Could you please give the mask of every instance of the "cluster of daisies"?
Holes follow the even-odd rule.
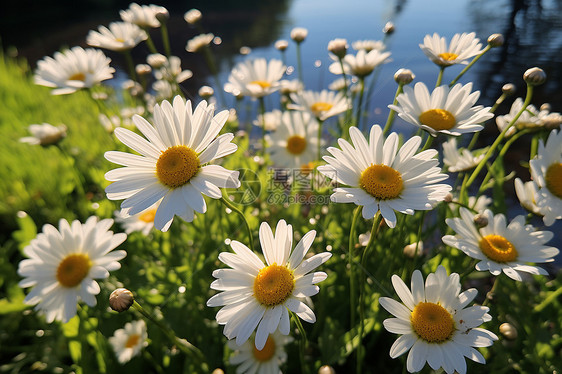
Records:
[[[221,159],[237,152],[234,133],[221,133],[232,112],[225,110],[215,113],[216,101],[213,89],[200,90],[201,101],[196,105],[182,97],[179,84],[193,75],[190,70],[182,70],[179,57],[156,53],[149,28],[164,28],[169,14],[164,7],[132,4],[120,14],[123,21],[89,32],[88,45],[121,52],[130,59],[130,50],[143,41],[151,52],[144,64],[135,65],[125,88],[145,100],[146,106],[128,112],[129,129],[104,118],[116,138],[133,152],[107,151],[104,158],[120,166],[104,174],[109,183],[105,191],[109,200],[123,200],[115,218],[127,234],[109,232],[114,220],[91,217],[85,222],[60,220],[58,229],[49,224],[23,251],[28,258],[19,263],[20,287],[33,287],[24,301],[43,313],[48,323],[57,320],[67,322],[76,315],[79,300],[93,307],[101,290],[95,279],[107,278],[127,253],[116,249],[135,230],[148,235],[153,228],[167,232],[176,215],[188,223],[207,211],[207,198],[224,200],[222,188],[240,189],[239,172],[220,166]],[[433,137],[444,137],[441,168],[437,150],[422,145],[423,137],[416,135],[401,144],[400,136],[385,126],[371,125],[366,135],[356,126],[347,127],[354,105],[361,105],[366,77],[391,58],[383,42],[363,40],[352,43],[356,53],[350,54],[346,39],[334,39],[327,45],[333,62],[328,70],[339,77],[327,91],[305,90],[301,79],[285,80],[289,68],[280,60],[248,59],[234,66],[223,89],[240,100],[245,97],[260,101],[262,111],[254,123],[263,130],[263,149],[275,167],[298,168],[311,164],[336,185],[330,198],[333,203],[352,203],[360,207],[364,220],[380,215],[390,230],[397,225],[397,212],[408,215],[434,209],[441,201],[454,199],[460,192],[447,183],[448,173],[468,173],[486,160],[485,150],[457,149],[457,136],[478,133],[494,115],[491,108],[476,105],[481,92],[472,90],[472,83],[436,86],[432,91],[422,82],[409,86],[416,76],[403,68],[394,76],[403,91],[388,108],[426,134],[426,146]],[[265,221],[259,227],[260,254],[239,241],[230,241],[231,251],[219,253],[218,259],[228,267],[215,270],[210,288],[219,292],[206,301],[208,307],[221,307],[215,317],[236,354],[230,359],[240,372],[277,373],[286,356],[283,346],[291,341],[290,315],[314,324],[316,318],[310,300],[328,274],[316,270],[332,256],[329,252],[310,254],[317,231],[306,232],[295,245],[292,225],[281,219],[273,230]],[[442,368],[448,373],[466,373],[465,357],[482,364],[486,360],[476,348],[490,346],[498,336],[478,326],[492,319],[486,306],[469,306],[477,293],[476,288],[461,292],[460,276],[440,266],[424,280],[418,269],[412,274],[410,290],[396,274],[391,280],[401,302],[382,296],[378,302],[395,317],[384,320],[386,330],[401,335],[389,350],[393,358],[408,352],[407,371],[420,371],[427,362],[432,369]],[[521,281],[524,273],[547,274],[533,263],[551,262],[559,250],[546,244],[554,237],[550,231],[538,231],[520,215],[511,220],[486,208],[491,199],[473,197],[446,223],[455,234],[442,237],[444,243],[479,261],[474,268]],[[495,117],[500,130],[510,137],[527,129],[552,129],[545,143],[540,139],[537,154],[530,162],[531,181],[515,180],[515,189],[523,207],[543,217],[546,226],[562,218],[562,133],[557,130],[561,115],[529,106],[523,113],[523,100],[517,99],[508,115]],[[53,88],[52,94],[67,94],[97,85],[113,76],[110,59],[97,49],[75,47],[38,62],[35,83]],[[474,33],[455,35],[449,43],[437,34],[426,36],[420,49],[442,70],[453,65],[464,64],[500,43],[501,36],[493,35],[484,49]],[[121,364],[131,359],[148,343],[144,321],[133,321],[110,338]],[[46,145],[62,140],[67,128],[43,124],[30,128],[34,136],[21,141]],[[221,43],[213,34],[202,33],[187,42],[186,51],[205,54],[212,69],[211,43]],[[322,127],[329,118],[337,119],[342,131],[336,147],[328,146]],[[263,98],[278,91],[282,108],[266,111]],[[188,24],[200,26],[201,12],[192,9],[183,16]],[[307,29],[295,28],[290,35],[299,48],[307,36]],[[142,77],[150,73],[156,78],[151,91]],[[282,54],[290,43],[280,39],[275,46]]]

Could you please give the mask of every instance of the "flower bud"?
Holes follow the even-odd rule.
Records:
[[[127,289],[123,288],[118,288],[112,292],[109,298],[109,304],[112,309],[120,313],[125,311],[129,309],[132,305],[134,301],[134,297],[131,291]]]
[[[318,370],[318,374],[336,374],[336,372],[333,367],[332,367],[328,365],[325,365],[319,368],[321,369]]]
[[[395,31],[395,27],[393,23],[389,21],[389,22],[386,23],[382,30],[384,34],[391,34]]]
[[[161,23],[159,24],[165,24],[168,20],[170,16],[169,17],[169,13],[166,8],[162,8],[159,12],[155,14],[156,19]]]
[[[415,78],[415,74],[410,70],[401,68],[394,75],[394,80],[399,84],[410,84]]]
[[[517,338],[518,334],[517,330],[512,324],[508,323],[502,323],[499,327],[500,332],[506,339],[510,340],[514,340]]]
[[[165,64],[167,63],[168,59],[164,55],[157,53],[155,54],[151,54],[147,56],[147,62],[152,68],[157,69],[161,67]]]
[[[149,74],[152,70],[152,68],[147,64],[139,64],[135,66],[135,70],[138,75],[144,75]]]
[[[446,203],[451,203],[453,200],[453,195],[450,193],[449,193],[445,196],[444,201]]]
[[[187,23],[191,25],[194,25],[200,21],[202,17],[202,13],[198,10],[196,9],[192,9],[190,10],[184,14],[184,18]]]
[[[541,111],[545,111],[550,112],[551,110],[551,105],[549,103],[545,103],[541,105],[539,109]]]
[[[348,44],[346,39],[338,38],[337,39],[331,40],[328,44],[328,51],[332,53],[341,59],[342,58],[346,55],[348,47]]]
[[[516,91],[516,87],[515,85],[511,83],[508,83],[502,86],[502,91],[505,95],[509,95],[509,96],[513,95]]]
[[[247,55],[251,53],[251,48],[247,46],[242,46],[241,48],[240,46],[239,53],[242,55]]]
[[[535,86],[543,84],[546,80],[546,73],[541,69],[537,67],[534,67],[529,69],[524,73],[523,78],[528,85]]]
[[[412,243],[404,247],[403,252],[404,255],[410,258],[418,257],[422,255],[423,253],[423,244],[421,241],[417,243]]]
[[[306,38],[308,34],[308,30],[305,28],[300,27],[296,27],[291,30],[291,31],[290,35],[291,39],[297,43],[299,43],[303,42]]]
[[[489,36],[487,40],[488,44],[492,47],[498,47],[503,45],[504,43],[504,38],[502,34],[497,33]]]
[[[201,86],[198,92],[199,96],[205,100],[207,100],[211,97],[212,97],[214,93],[214,89],[212,87],[208,86]]]
[[[221,368],[217,368],[213,370],[212,373],[213,374],[224,374],[224,372]]]
[[[474,216],[473,221],[476,225],[480,228],[486,227],[488,224],[488,219],[484,216],[482,214],[478,214]]]
[[[280,51],[285,51],[287,48],[289,44],[287,40],[277,40],[274,45],[276,49],[277,49]]]

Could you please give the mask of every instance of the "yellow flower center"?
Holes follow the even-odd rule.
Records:
[[[419,120],[422,124],[432,128],[437,131],[444,130],[448,130],[454,127],[456,123],[456,119],[449,111],[442,109],[431,109],[424,112],[419,116]]]
[[[87,254],[80,253],[78,254],[72,254],[65,257],[60,263],[57,269],[56,278],[61,285],[68,288],[73,288],[80,284],[83,279],[87,276],[92,265],[92,262]]]
[[[169,148],[160,155],[156,165],[156,174],[161,183],[172,188],[180,187],[187,183],[197,172],[200,166],[199,159],[195,151],[190,148],[183,145],[175,146]]]
[[[518,253],[512,244],[507,239],[500,235],[495,235],[491,234],[483,237],[479,242],[479,246],[483,254],[484,254],[493,261],[502,263],[505,262],[509,262],[517,259]]]
[[[130,335],[125,345],[125,348],[132,348],[136,346],[139,342],[140,338],[141,338],[139,334],[134,334]]]
[[[254,281],[254,294],[257,300],[262,304],[266,306],[274,306],[283,303],[291,294],[294,288],[295,283],[293,274],[289,269],[284,266],[278,266],[275,262],[272,265],[262,268],[259,272]]]
[[[455,330],[453,316],[444,308],[441,305],[429,302],[420,302],[415,307],[411,315],[411,320],[412,326],[416,333],[423,339],[431,343],[439,343],[449,339]]]
[[[72,75],[68,78],[68,80],[81,81],[85,81],[86,77],[84,73],[80,72],[79,72]]]
[[[274,339],[273,339],[269,336],[262,350],[258,350],[255,346],[254,344],[253,349],[253,355],[256,360],[262,362],[266,362],[268,361],[274,356],[276,347]]]
[[[403,181],[400,173],[392,168],[382,164],[377,165],[371,165],[361,173],[359,184],[361,188],[362,188],[371,195],[380,200],[384,200],[397,198],[403,189]]]
[[[458,58],[458,55],[453,53],[446,52],[438,55],[441,59],[448,61],[452,61]]]
[[[249,83],[252,84],[258,85],[263,89],[269,88],[272,85],[269,82],[260,80],[255,80],[257,81],[253,81]]]
[[[548,168],[546,172],[545,179],[547,187],[552,194],[562,199],[562,163],[552,163]]]
[[[151,209],[144,212],[139,216],[139,220],[140,220],[146,223],[150,223],[154,222],[155,215],[156,213],[156,209]]]
[[[124,43],[125,41],[125,40],[121,38],[117,38],[114,40],[120,43]]]
[[[319,113],[324,112],[330,110],[333,106],[333,104],[325,102],[314,102],[310,107],[311,111],[315,113]]]
[[[306,148],[307,144],[307,142],[305,138],[297,135],[293,135],[287,140],[287,144],[286,148],[289,153],[296,155],[303,153]]]

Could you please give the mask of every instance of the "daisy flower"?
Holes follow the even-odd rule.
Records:
[[[182,70],[181,65],[181,61],[179,57],[175,56],[170,56],[162,66],[155,71],[154,75],[157,80],[166,80],[169,82],[181,83],[186,80],[193,76],[193,72],[190,69]]]
[[[425,284],[420,270],[413,271],[410,290],[398,275],[393,275],[391,279],[395,290],[403,303],[387,297],[379,297],[379,304],[395,317],[384,320],[383,324],[387,331],[401,335],[390,348],[390,357],[395,358],[409,351],[406,363],[408,372],[419,372],[426,363],[434,370],[441,368],[448,374],[458,373],[465,374],[467,369],[465,357],[484,365],[485,360],[481,353],[473,347],[489,347],[498,337],[491,332],[478,326],[492,319],[488,312],[489,308],[482,306],[467,306],[477,294],[477,290],[473,288],[461,293],[460,277],[456,272],[448,276],[444,267],[440,265],[435,273],[428,274]]]
[[[119,329],[115,331],[113,336],[108,339],[118,359],[119,363],[123,364],[131,360],[135,356],[139,354],[142,348],[148,345],[147,340],[148,336],[145,322],[141,320],[126,323],[123,329]]]
[[[179,96],[175,96],[172,106],[167,100],[154,107],[154,126],[138,115],[133,116],[133,122],[146,139],[125,128],[117,128],[114,133],[119,140],[141,155],[115,151],[106,152],[104,157],[110,161],[126,167],[112,170],[105,174],[106,179],[113,182],[106,189],[107,197],[111,200],[125,199],[121,205],[130,216],[145,211],[162,199],[154,218],[154,225],[158,230],[167,231],[175,214],[189,222],[193,221],[195,212],[206,213],[206,205],[203,194],[215,199],[223,197],[219,188],[237,188],[241,185],[238,179],[239,172],[228,170],[218,165],[210,165],[209,162],[235,152],[238,147],[230,141],[235,137],[231,132],[217,137],[228,117],[229,113],[227,109],[214,116],[214,106],[201,101],[193,112],[190,100],[186,102]]]
[[[318,140],[317,135],[319,125],[315,118],[308,113],[303,113],[296,111],[285,111],[281,116],[281,121],[279,127],[268,136],[268,141],[269,145],[268,150],[271,154],[271,158],[274,164],[279,167],[296,168],[315,160],[318,147]]]
[[[368,52],[361,48],[356,55],[348,54],[342,58],[344,70],[342,70],[342,67],[339,61],[332,63],[329,68],[329,71],[334,74],[342,74],[343,71],[347,74],[355,75],[361,78],[368,75],[378,66],[391,61],[389,57],[392,53],[388,52],[382,52],[379,50],[375,49]],[[333,60],[335,58],[331,56]]]
[[[536,198],[538,190],[537,184],[533,180],[523,183],[521,179],[515,177],[514,183],[515,191],[521,205],[522,206],[529,211],[537,215],[542,215],[539,209],[536,204]]]
[[[125,241],[127,236],[123,233],[114,234],[108,230],[114,222],[110,219],[105,219],[98,222],[98,217],[92,216],[82,225],[77,219],[70,224],[64,219],[60,219],[58,231],[54,226],[47,224],[43,226],[43,231],[24,248],[24,253],[28,258],[21,261],[17,273],[24,278],[18,285],[23,288],[34,286],[23,302],[29,305],[36,305],[35,310],[39,310],[46,318],[49,323],[56,319],[66,323],[77,314],[77,301],[81,300],[90,306],[95,306],[97,302],[95,297],[100,291],[100,287],[94,279],[101,279],[109,277],[109,271],[117,270],[121,266],[118,261],[127,256],[124,250],[111,251]]]
[[[539,189],[536,196],[536,203],[543,217],[545,225],[550,226],[558,219],[562,219],[562,131],[552,130],[545,144],[542,140],[539,140],[539,146],[537,156],[530,161],[530,168],[531,176],[538,186]]]
[[[320,91],[322,92],[309,91],[305,91],[301,93],[293,93],[290,96],[294,103],[287,105],[289,109],[297,110],[310,113],[320,121],[324,121],[328,118],[335,116],[349,109],[350,107],[350,103],[341,92],[336,92],[325,90]]]
[[[35,84],[53,88],[56,88],[50,92],[54,95],[69,94],[83,88],[89,88],[105,80],[113,78],[113,74],[116,70],[108,65],[112,60],[105,56],[102,51],[89,48],[73,47],[72,49],[61,52],[55,52],[54,58],[46,57],[38,62],[36,71],[34,77]]]
[[[121,19],[125,22],[131,23],[143,28],[149,27],[156,28],[161,26],[160,21],[155,17],[159,14],[168,14],[167,9],[161,6],[150,4],[152,5],[139,5],[135,3],[131,3],[128,9],[119,11]]]
[[[123,51],[132,49],[141,42],[147,39],[148,35],[145,31],[135,24],[126,22],[113,22],[109,24],[109,28],[103,26],[99,26],[97,31],[92,30],[88,33],[86,41],[88,45],[115,51]]]
[[[446,244],[461,250],[467,255],[480,261],[475,266],[476,270],[483,271],[489,270],[495,277],[503,271],[508,277],[518,281],[523,280],[519,272],[525,272],[537,275],[548,275],[545,270],[537,266],[526,264],[530,262],[541,263],[552,262],[559,251],[557,248],[545,246],[548,241],[553,238],[553,233],[548,231],[537,231],[530,225],[525,225],[525,217],[521,215],[517,216],[507,225],[505,215],[501,214],[494,216],[490,210],[485,210],[481,215],[488,223],[486,227],[478,228],[474,222],[474,216],[468,209],[460,207],[460,218],[448,218],[445,223],[457,233],[456,237],[448,234],[441,239]]]
[[[457,172],[469,170],[477,166],[484,157],[484,153],[476,157],[467,149],[462,149],[459,154],[459,150],[457,148],[457,142],[455,137],[451,137],[448,141],[443,143],[443,161],[449,172]]]
[[[352,43],[352,47],[356,50],[364,50],[367,52],[369,52],[373,50],[377,50],[381,51],[385,49],[386,48],[385,44],[381,41],[377,40],[357,40]]]
[[[288,335],[290,330],[289,311],[293,312],[306,322],[314,323],[316,319],[314,313],[301,299],[319,293],[319,287],[315,284],[327,279],[325,272],[311,272],[330,258],[331,254],[327,252],[317,254],[303,261],[314,240],[317,231],[312,230],[304,235],[291,253],[293,238],[292,226],[281,219],[278,223],[274,236],[269,225],[265,222],[261,224],[259,234],[262,251],[267,265],[254,253],[242,243],[233,240],[230,244],[235,253],[221,252],[218,259],[233,269],[217,269],[212,273],[216,279],[211,285],[212,289],[224,291],[213,296],[207,302],[208,307],[225,306],[217,313],[216,320],[221,325],[225,325],[224,334],[229,339],[235,339],[238,346],[246,342],[256,328],[255,347],[263,351],[269,335],[278,329],[284,335]]]
[[[274,111],[264,113],[264,115],[260,114],[258,115],[256,120],[253,121],[253,124],[258,127],[261,127],[265,125],[265,131],[274,131],[281,125],[282,112],[277,109],[272,110]]]
[[[30,137],[24,137],[19,139],[20,142],[26,143],[34,145],[51,145],[56,143],[65,137],[67,128],[64,125],[56,126],[46,123],[40,124],[33,124],[28,127],[29,132],[33,135]]]
[[[124,230],[126,234],[130,234],[133,232],[142,232],[143,235],[148,235],[154,226],[154,220],[159,204],[160,203],[156,203],[150,207],[142,212],[138,213],[134,215],[128,215],[127,210],[115,211],[115,218],[116,222],[120,224]]]
[[[208,34],[201,34],[194,37],[188,41],[186,47],[186,51],[194,53],[199,52],[201,51],[211,43],[214,38],[214,34],[210,33],[206,33]]]
[[[474,32],[470,33],[455,34],[448,47],[445,37],[441,37],[435,32],[433,36],[427,35],[424,38],[424,43],[419,45],[425,55],[434,63],[441,67],[445,67],[457,64],[468,64],[468,59],[481,53],[482,51],[482,46],[479,39],[474,36],[476,35]]]
[[[429,149],[416,154],[421,142],[420,136],[414,136],[399,148],[397,134],[392,132],[386,140],[379,125],[375,125],[371,127],[369,143],[357,127],[351,127],[349,132],[352,144],[343,139],[337,140],[342,150],[332,147],[327,150],[334,157],[326,156],[322,158],[329,164],[318,167],[318,171],[339,183],[350,186],[336,188],[331,196],[332,201],[340,203],[354,203],[359,206],[363,206],[362,214],[365,219],[373,218],[379,209],[389,228],[394,228],[396,223],[395,210],[410,215],[414,214],[414,210],[430,210],[437,202],[442,201],[452,188],[448,184],[436,184],[448,178],[447,174],[442,174],[436,158],[437,150]]]
[[[505,136],[512,136],[518,129],[527,128],[537,128],[542,126],[542,118],[549,112],[545,111],[539,117],[539,111],[532,104],[527,106],[515,123],[507,132]],[[503,131],[511,122],[522,108],[524,103],[522,98],[517,98],[513,103],[508,114],[502,115],[496,117],[496,122],[499,132]]]
[[[280,93],[284,95],[288,95],[302,91],[304,87],[302,82],[297,79],[293,79],[295,80],[281,80],[280,83]]]
[[[235,354],[229,360],[231,365],[238,365],[236,372],[238,374],[248,373],[261,374],[281,374],[280,367],[287,359],[287,354],[284,349],[284,346],[292,341],[292,337],[282,335],[278,330],[268,336],[264,349],[258,350],[255,346],[253,337],[240,346],[237,346],[234,340],[229,341],[228,345],[230,349],[235,350]]]
[[[431,94],[424,83],[418,82],[414,87],[404,86],[404,92],[397,96],[398,105],[387,105],[390,109],[395,110],[402,119],[429,132],[433,137],[440,133],[457,136],[465,133],[476,132],[482,130],[482,123],[494,116],[490,111],[491,107],[474,106],[480,95],[480,91],[471,92],[472,88],[472,82],[465,85],[459,83],[451,88],[445,85],[435,88]]]
[[[232,70],[228,79],[229,82],[225,84],[224,88],[226,92],[231,93],[239,92],[244,96],[250,96],[254,98],[258,98],[266,96],[276,91],[281,87],[279,81],[285,72],[286,68],[284,64],[279,60],[273,59],[268,62],[263,58],[253,60],[247,60],[237,64]]]

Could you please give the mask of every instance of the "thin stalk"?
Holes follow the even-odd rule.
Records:
[[[322,133],[322,129],[323,121],[319,119],[318,120],[318,127],[317,142],[318,140],[317,149],[317,160],[320,161],[321,161],[321,145]]]
[[[427,138],[425,143],[423,147],[420,152],[427,150],[431,145],[433,142],[434,138],[429,132],[428,134],[428,138]]]
[[[223,90],[220,80],[218,76],[218,72],[214,56],[209,46],[205,46],[202,51],[204,58],[211,73],[215,81],[217,96],[219,100],[222,105],[226,105],[226,101],[224,97]]]
[[[531,100],[533,92],[533,85],[527,85],[527,94],[525,100],[521,109],[508,125],[503,130],[488,150],[483,159],[478,165],[467,182],[465,187],[468,188],[474,181],[479,173],[505,136],[507,132],[516,122],[529,104]]]
[[[385,126],[383,130],[383,135],[385,135],[386,136],[391,129],[395,118],[396,112],[392,109],[390,109]],[[403,89],[404,83],[399,83],[393,102],[393,105],[397,105],[397,99],[398,95],[402,93]]]
[[[498,106],[504,101],[507,96],[505,93],[502,93],[491,108],[489,113],[494,113]],[[466,150],[470,150],[475,146],[480,133],[481,132],[475,132]]]
[[[442,80],[445,68],[445,66],[441,66],[440,69],[436,83],[435,87],[437,87],[441,85]]]
[[[353,252],[355,243],[356,231],[356,227],[358,219],[361,214],[361,206],[359,206],[355,209],[350,230],[348,250],[348,263],[350,275],[350,308],[350,329],[355,326],[356,316],[356,310],[355,306],[356,300],[356,287],[354,274],[353,267],[354,263],[353,258]]]
[[[261,125],[262,129],[262,153],[265,158],[266,148],[266,135],[265,114],[265,101],[263,96],[258,99],[259,103],[259,110],[261,115],[262,121]]]
[[[347,82],[347,74],[346,76],[343,60],[342,58],[338,58],[339,60],[340,66],[342,70],[342,75],[344,82],[344,96],[346,100],[346,102],[350,102],[349,93],[349,88]],[[350,121],[352,113],[352,107],[351,104],[347,110],[346,110],[344,122],[344,129],[342,130],[345,130],[346,124]]]
[[[253,240],[252,231],[246,218],[243,212],[232,204],[229,199],[224,189],[222,191],[222,195],[221,200],[228,208],[235,212],[241,217],[245,224],[248,233],[249,239],[250,248],[253,252],[254,250],[254,244]]]
[[[123,54],[125,58],[130,77],[132,80],[137,81],[137,78],[134,64],[130,50],[125,50],[124,49]]]
[[[149,28],[147,27],[144,28],[144,29],[147,35],[146,43],[150,53],[154,54],[158,53],[158,52],[152,39],[149,32]]]
[[[481,53],[474,58],[457,76],[455,79],[453,79],[449,85],[449,87],[453,86],[476,62],[487,52],[492,48],[490,44],[488,44]]]
[[[161,32],[164,49],[165,53],[168,58],[171,56],[171,52],[169,36],[169,35],[166,22],[161,22]]]
[[[297,327],[301,336],[299,340],[299,353],[301,365],[301,372],[308,374],[309,372],[308,367],[305,362],[304,353],[307,349],[308,341],[306,333],[298,316],[294,312],[290,311],[291,319],[293,320]]]
[[[493,286],[492,287],[488,293],[486,294],[486,298],[482,304],[482,306],[486,306],[494,296],[494,293],[498,287],[500,277],[499,275],[495,277]]]
[[[360,129],[360,123],[362,111],[362,104],[364,93],[365,84],[365,80],[364,76],[359,78],[360,87],[360,91],[358,100],[358,104],[356,114],[356,127]]]
[[[297,58],[298,74],[299,80],[304,84],[303,78],[302,59],[301,53],[300,44],[301,43],[297,42],[296,49]]]

